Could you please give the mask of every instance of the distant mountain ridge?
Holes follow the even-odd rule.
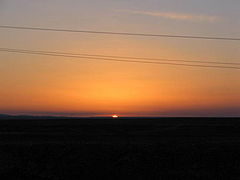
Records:
[[[59,119],[68,118],[70,117],[55,116],[41,116],[25,115],[14,115],[4,114],[0,114],[0,119]]]
[[[4,114],[0,114],[0,120],[13,119],[17,120],[18,119],[26,119],[24,120],[31,119],[29,120],[34,119],[38,120],[53,119],[107,119],[105,118],[110,119],[112,119],[112,117],[93,117],[95,116],[91,117],[82,117],[78,116],[80,117],[75,116],[77,117],[61,116],[44,116],[38,115],[40,116],[34,115],[36,116],[32,115],[14,115]]]
[[[11,117],[11,115],[5,114],[0,114],[0,118],[3,117]]]

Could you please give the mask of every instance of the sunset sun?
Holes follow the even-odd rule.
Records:
[[[119,116],[115,114],[116,115],[112,115],[112,118],[118,118]]]

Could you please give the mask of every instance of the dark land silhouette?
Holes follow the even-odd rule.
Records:
[[[240,118],[121,118],[117,119],[107,118],[82,118],[48,117],[16,116],[0,115],[0,175],[1,179],[19,179],[30,180],[47,179],[51,180],[66,179],[145,179],[172,180],[184,180],[188,179],[197,180],[227,179],[228,180],[240,178]]]

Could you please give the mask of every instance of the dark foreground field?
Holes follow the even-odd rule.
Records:
[[[203,119],[180,118],[150,119],[145,118],[99,119],[27,119],[22,118],[18,119],[12,119],[0,120],[0,179],[32,180],[49,179],[49,180],[66,179],[70,180],[77,179],[102,179],[106,180],[123,179],[174,180],[214,180],[212,179],[223,180],[240,179],[240,119],[221,118]]]

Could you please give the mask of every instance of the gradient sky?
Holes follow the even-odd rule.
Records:
[[[22,114],[59,115],[77,115],[88,116],[118,114],[125,116],[240,116],[240,70],[222,69],[187,67],[163,65],[153,65],[99,61],[75,60],[67,58],[17,54],[12,54],[0,51],[0,113]],[[135,0],[39,0],[0,0],[0,25],[29,26],[106,31],[112,31],[146,33],[228,37],[240,37],[240,1],[232,0]],[[185,39],[169,39],[149,37],[139,37],[85,34],[30,31],[0,29],[0,47],[80,53],[126,56],[210,61],[227,62],[239,62],[240,56],[240,42]]]

